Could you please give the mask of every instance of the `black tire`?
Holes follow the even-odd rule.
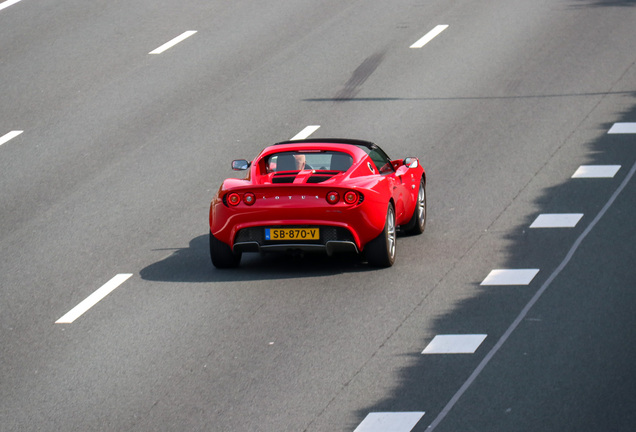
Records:
[[[238,253],[233,252],[231,247],[218,239],[210,232],[210,254],[213,265],[218,268],[233,268],[238,266],[241,259],[242,253],[238,252]]]
[[[405,230],[405,234],[418,235],[424,232],[426,224],[426,215],[427,211],[426,204],[426,191],[424,178],[422,178],[418,192],[417,202],[413,213],[412,217],[406,225]]]
[[[388,207],[384,229],[378,236],[367,244],[365,248],[367,261],[371,265],[377,267],[389,267],[394,264],[396,255],[396,238],[395,211],[391,202]]]

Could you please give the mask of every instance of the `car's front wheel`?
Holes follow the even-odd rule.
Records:
[[[389,267],[394,264],[396,255],[396,228],[395,211],[391,202],[388,207],[387,212],[384,229],[378,236],[367,244],[365,248],[367,261],[370,265],[378,267]]]
[[[210,232],[210,254],[213,265],[218,268],[230,268],[237,267],[239,264],[242,256],[241,252],[236,253],[232,251],[231,247],[218,239]]]

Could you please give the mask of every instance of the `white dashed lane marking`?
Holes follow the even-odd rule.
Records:
[[[427,346],[421,354],[473,354],[485,339],[488,335],[484,334],[467,334],[465,335],[437,335]]]
[[[608,134],[636,134],[636,122],[622,122],[620,123],[616,123],[612,126],[608,132]]]
[[[575,213],[571,214],[542,214],[538,216],[535,220],[530,226],[530,228],[573,228],[579,222],[583,215],[579,213]]]
[[[581,165],[575,172],[572,176],[572,178],[613,178],[621,167],[621,165]]]
[[[2,145],[23,133],[23,131],[21,130],[14,130],[0,137],[0,145]]]
[[[22,0],[10,0],[0,3],[0,10],[2,10],[17,3],[21,1]]]
[[[306,127],[301,131],[293,137],[292,136],[291,140],[299,140],[306,139],[318,129],[320,128],[320,125],[311,125]]]
[[[409,47],[411,48],[418,49],[423,47],[447,28],[450,27],[447,25],[438,25]]]
[[[374,412],[368,414],[365,418],[353,432],[410,432],[420,420],[425,413],[426,412]]]
[[[132,276],[132,274],[118,274],[71,310],[54,323],[59,324],[69,324],[73,322],[92,307]]]
[[[149,53],[150,54],[160,54],[177,44],[183,41],[198,32],[196,31],[186,31],[168,42],[162,45]]]
[[[528,285],[533,279],[539,271],[539,269],[494,269],[489,274],[481,283],[482,286],[503,285]]]

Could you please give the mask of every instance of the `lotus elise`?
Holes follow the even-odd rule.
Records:
[[[426,221],[426,174],[416,157],[391,160],[383,150],[375,144],[367,141],[348,139],[306,139],[276,143],[266,148],[251,162],[243,159],[232,161],[232,170],[247,171],[244,179],[229,178],[224,181],[211,203],[209,217],[211,262],[218,268],[238,267],[243,252],[294,251],[319,251],[330,255],[341,252],[362,253],[369,264],[378,267],[391,267],[395,262],[397,230],[413,235],[424,232]]]

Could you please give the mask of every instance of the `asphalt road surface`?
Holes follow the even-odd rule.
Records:
[[[160,0],[156,1],[5,0],[0,8],[0,430],[271,431],[633,431],[636,427],[636,223],[636,4],[633,0],[281,1]],[[208,205],[223,178],[233,176],[230,160],[254,157],[261,148],[303,132],[313,137],[342,137],[374,140],[394,158],[418,156],[427,172],[428,222],[424,236],[399,237],[397,263],[389,269],[375,270],[357,257],[245,255],[239,269],[216,271],[208,257]],[[91,306],[68,318],[85,299],[95,299]]]

